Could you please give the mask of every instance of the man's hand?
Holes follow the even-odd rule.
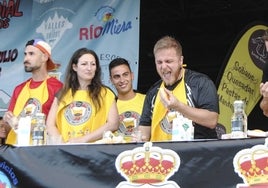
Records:
[[[165,88],[160,88],[160,99],[163,104],[166,108],[170,110],[174,110],[179,111],[178,107],[181,103],[182,104],[173,94],[172,91],[169,90]]]
[[[3,117],[3,120],[8,123],[9,126],[15,130],[18,128],[18,118],[15,116],[14,115],[11,111],[7,111],[7,113],[6,111]]]
[[[264,82],[266,83],[261,83],[260,86],[260,94],[264,97],[268,97],[268,82]]]

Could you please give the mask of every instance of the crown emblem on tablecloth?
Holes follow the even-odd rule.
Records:
[[[257,145],[249,149],[244,149],[238,152],[235,156],[233,160],[233,163],[235,171],[243,180],[245,184],[250,186],[255,185],[267,185],[268,187],[268,149],[266,146],[262,145]]]
[[[124,176],[128,182],[144,184],[148,183],[149,184],[157,183],[165,181],[177,171],[179,167],[180,163],[180,159],[177,153],[171,150],[167,149],[163,149],[159,147],[153,147],[151,142],[147,142],[141,147],[137,147],[132,150],[128,150],[123,152],[119,154],[116,160],[115,164],[118,172],[120,172],[122,176]]]

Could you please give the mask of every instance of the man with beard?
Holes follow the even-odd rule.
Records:
[[[56,68],[56,64],[52,61],[51,56],[51,48],[48,43],[40,39],[34,39],[27,42],[25,47],[24,56],[24,67],[25,71],[32,74],[31,78],[16,86],[13,92],[8,110],[4,115],[3,119],[9,124],[8,130],[8,134],[6,142],[8,144],[16,144],[17,137],[14,129],[16,129],[19,117],[33,116],[37,113],[43,113],[47,116],[54,98],[63,85],[57,78],[51,77],[48,75],[48,71],[54,70]]]
[[[186,129],[190,127],[194,127],[194,139],[213,139],[218,138],[215,129],[218,121],[219,107],[218,97],[216,87],[210,78],[204,74],[184,68],[183,63],[183,56],[181,44],[174,38],[169,36],[165,36],[156,43],[153,50],[157,72],[162,79],[153,85],[146,94],[143,110],[141,115],[139,128],[142,132],[142,139],[145,141],[168,141],[173,140],[173,131],[174,119],[182,127]]]

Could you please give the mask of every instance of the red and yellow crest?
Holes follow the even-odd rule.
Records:
[[[234,169],[237,174],[243,179],[244,183],[245,184],[239,184],[238,183],[237,188],[254,188],[256,187],[261,188],[268,187],[268,147],[264,145],[256,145],[251,148],[247,149],[244,149],[238,152],[235,156],[233,160]]]
[[[128,185],[128,186],[140,184],[140,185],[147,184],[153,188],[157,183],[158,187],[174,187],[178,188],[179,187],[175,182],[171,181],[167,181],[178,169],[180,165],[180,159],[177,153],[171,150],[167,149],[163,149],[159,147],[153,147],[151,142],[147,142],[141,147],[137,147],[132,150],[128,150],[121,153],[118,156],[115,163],[117,171],[128,181],[126,182],[121,182],[118,187],[124,186]]]

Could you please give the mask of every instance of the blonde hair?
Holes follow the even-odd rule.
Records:
[[[154,52],[154,56],[158,50],[165,49],[173,48],[175,49],[177,54],[180,56],[182,56],[182,47],[180,43],[174,38],[170,36],[165,36],[163,37],[157,41],[155,45],[154,44],[153,54]]]

